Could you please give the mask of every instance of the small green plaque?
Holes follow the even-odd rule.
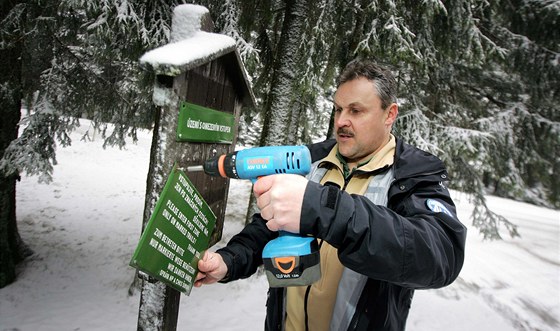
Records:
[[[215,225],[216,217],[210,208],[192,184],[184,172],[174,167],[157,202],[153,213],[142,235],[129,265],[142,271],[176,289],[189,295],[195,280],[198,269],[197,264],[203,251],[208,248],[209,239]]]
[[[178,120],[177,135],[177,141],[217,143],[231,144],[234,138],[235,120],[234,115],[228,113],[215,110],[186,102],[181,102]]]

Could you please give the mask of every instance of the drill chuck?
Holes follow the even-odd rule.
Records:
[[[204,172],[208,175],[216,177],[232,178],[239,179],[237,174],[235,160],[236,160],[237,152],[230,153],[221,155],[206,160],[203,166]]]

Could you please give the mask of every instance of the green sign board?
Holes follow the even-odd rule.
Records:
[[[198,271],[197,264],[203,251],[207,249],[210,236],[215,226],[216,217],[185,174],[175,166],[172,171],[157,202],[153,213],[142,235],[131,260],[130,265],[142,271],[176,289],[189,295],[195,280]]]
[[[185,102],[181,102],[178,120],[177,135],[177,141],[180,141],[218,143],[231,144],[234,138],[235,120],[234,115],[193,104]]]

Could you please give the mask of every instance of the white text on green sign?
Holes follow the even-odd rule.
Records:
[[[177,131],[177,141],[218,143],[231,144],[234,138],[235,124],[235,119],[233,114],[219,111],[186,102],[181,102]]]

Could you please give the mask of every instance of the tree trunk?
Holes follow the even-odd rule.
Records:
[[[290,122],[291,117],[291,105],[294,97],[293,92],[294,80],[298,78],[296,77],[297,69],[296,67],[298,54],[297,50],[301,41],[300,38],[303,34],[307,10],[307,0],[287,0],[281,34],[275,57],[270,88],[264,110],[265,117],[261,137],[261,145],[280,145],[285,144],[289,141],[288,132],[288,127],[294,124]]]
[[[284,19],[275,57],[273,66],[273,70],[270,88],[264,110],[264,119],[260,142],[260,146],[269,145],[280,145],[287,144],[295,138],[289,137],[290,127],[298,123],[292,123],[292,113],[291,109],[294,96],[293,89],[297,71],[297,57],[300,56],[297,51],[303,31],[307,17],[308,0],[286,0],[284,12]],[[251,222],[253,213],[258,212],[254,195],[251,194],[246,219],[246,223]]]
[[[0,36],[5,46],[0,49],[0,87],[0,119],[0,155],[3,155],[10,142],[16,139],[18,135],[18,125],[21,115],[21,100],[22,96],[21,79],[21,68],[22,40],[17,33],[10,35],[4,31]],[[16,181],[19,177],[18,172],[0,172],[0,288],[12,283],[16,277],[15,266],[25,258],[29,251],[22,241],[18,232],[16,220]],[[0,21],[3,21],[13,8],[18,5],[18,2],[3,2],[0,6]],[[14,27],[19,26],[18,22],[14,22]]]
[[[340,50],[338,54],[339,63],[338,64],[339,72],[343,70],[347,63],[353,60],[357,53],[357,49],[360,42],[364,37],[364,25],[366,21],[367,8],[370,3],[370,0],[361,0],[353,2],[352,6],[359,8],[353,16],[353,22],[351,32],[345,36],[346,38],[341,41]],[[329,124],[325,137],[329,138],[334,134],[334,119],[335,111],[334,106],[330,113]]]

